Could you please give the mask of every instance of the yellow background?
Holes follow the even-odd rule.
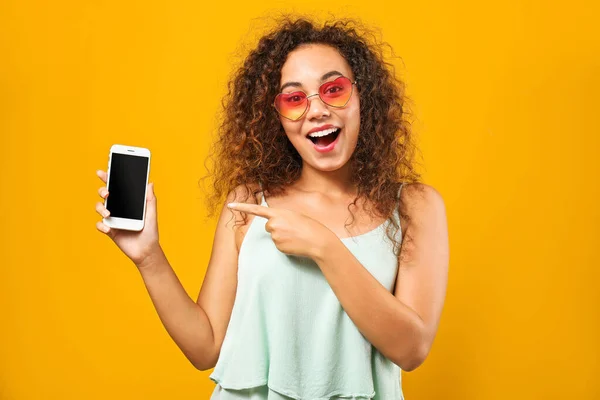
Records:
[[[207,399],[213,388],[209,373],[195,370],[163,329],[136,268],[107,237],[95,229],[99,181],[94,170],[107,168],[108,150],[113,143],[149,147],[153,154],[150,178],[156,185],[161,244],[188,293],[195,299],[206,270],[215,223],[205,224],[202,197],[198,184],[231,66],[265,22],[253,19],[284,11],[313,12],[320,10],[335,16],[355,16],[378,28],[403,61],[394,61],[414,103],[415,128],[424,157],[424,180],[442,192],[448,212],[451,250],[450,276],[444,313],[432,352],[420,369],[402,375],[406,399],[600,399],[600,389],[599,201],[600,31],[594,2],[503,1],[492,4],[483,1],[341,2],[299,1],[294,9],[285,1],[256,2],[138,1],[5,1],[0,2],[0,217],[1,225],[0,308],[0,399]]]

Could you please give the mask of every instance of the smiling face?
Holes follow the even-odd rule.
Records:
[[[308,108],[300,119],[293,121],[280,116],[281,123],[288,138],[303,159],[303,168],[308,166],[321,171],[334,171],[344,166],[351,157],[357,144],[360,122],[359,96],[355,85],[346,85],[340,84],[343,78],[335,80],[341,76],[349,78],[352,83],[355,78],[347,62],[337,50],[329,46],[318,44],[311,44],[302,46],[289,53],[281,71],[280,92],[288,94],[301,91],[308,95]],[[324,96],[330,96],[329,104],[335,103],[334,97],[345,90],[351,90],[352,93],[347,103],[342,107],[334,107],[323,102],[319,96],[311,96],[320,92]],[[309,139],[309,134],[321,136],[326,133],[330,133],[319,139]],[[288,101],[295,102],[300,97],[289,97]]]

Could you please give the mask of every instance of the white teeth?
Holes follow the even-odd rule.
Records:
[[[333,133],[339,129],[340,128],[331,128],[325,130],[314,132],[308,135],[310,137],[322,137],[330,134]]]

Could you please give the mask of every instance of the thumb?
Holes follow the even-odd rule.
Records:
[[[156,199],[154,191],[154,184],[153,182],[148,184],[148,187],[146,200],[149,201],[155,201]]]
[[[157,212],[156,209],[156,197],[154,191],[154,184],[151,182],[148,186],[146,201],[147,201],[146,214],[146,220],[149,221],[155,221]]]

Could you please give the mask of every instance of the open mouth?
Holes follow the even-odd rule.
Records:
[[[326,147],[328,146],[336,140],[341,130],[342,129],[338,128],[336,130],[324,136],[316,137],[307,136],[307,138],[311,141],[317,146],[322,147]]]

